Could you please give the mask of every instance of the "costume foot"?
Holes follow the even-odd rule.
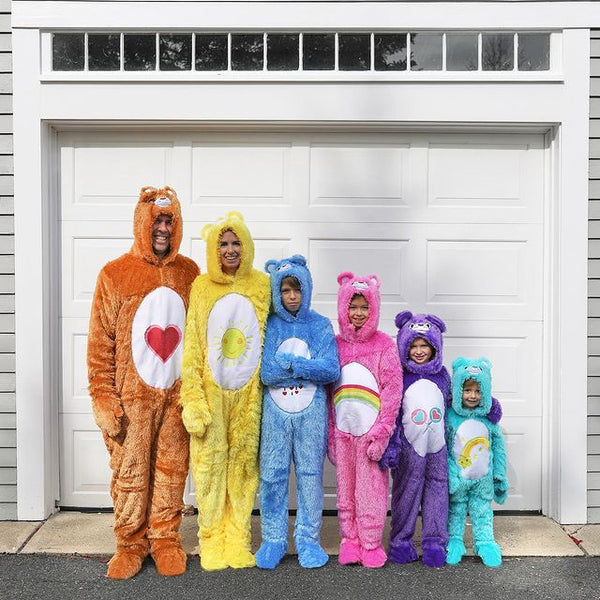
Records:
[[[318,543],[310,542],[304,542],[296,541],[296,547],[298,551],[298,558],[300,565],[304,568],[319,568],[325,565],[329,559],[328,555]]]
[[[367,549],[361,548],[361,562],[364,567],[371,568],[379,568],[383,567],[387,560],[387,556],[382,546],[377,547],[372,549]]]
[[[344,565],[355,564],[360,563],[361,558],[360,555],[360,547],[357,541],[343,538],[340,545],[339,555],[338,560],[339,564]]]
[[[223,546],[220,540],[200,540],[200,562],[201,566],[204,570],[211,571],[227,569],[228,565],[224,555]]]
[[[428,540],[423,540],[423,549],[422,560],[425,566],[435,568],[439,568],[444,566],[446,562],[446,550],[444,546],[436,542]]]
[[[404,564],[418,560],[418,555],[416,550],[412,541],[407,541],[405,542],[390,543],[389,550],[389,560],[398,564]]]
[[[251,553],[249,549],[239,545],[235,545],[225,548],[225,559],[228,566],[235,569],[244,568],[248,568],[256,566],[255,556]]]
[[[480,556],[485,566],[496,568],[501,566],[502,560],[501,550],[497,543],[493,542],[485,542],[487,543],[477,544],[474,549],[476,554]]]
[[[270,541],[263,541],[255,556],[256,566],[263,569],[275,569],[287,552],[287,543],[283,541],[272,542]]]
[[[155,563],[157,571],[160,575],[167,576],[176,576],[185,573],[186,569],[186,564],[187,558],[179,543],[172,540],[152,540],[151,545],[151,554]]]
[[[143,555],[138,551],[129,551],[122,549],[118,549],[114,556],[110,560],[108,564],[107,577],[112,579],[119,580],[129,579],[137,574],[141,569],[145,554]]]
[[[451,538],[448,543],[447,548],[446,563],[450,565],[455,565],[461,562],[462,558],[466,553],[466,549],[462,540],[455,538]]]

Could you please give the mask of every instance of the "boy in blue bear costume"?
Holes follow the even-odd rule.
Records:
[[[294,531],[294,538],[300,564],[305,568],[317,568],[326,564],[329,557],[320,545],[323,499],[322,475],[327,446],[328,423],[325,385],[338,380],[340,370],[334,334],[330,320],[310,309],[312,279],[303,256],[295,255],[282,261],[268,260],[265,266],[271,280],[273,314],[268,317],[261,366],[261,379],[265,386],[263,397],[260,450],[260,500],[262,544],[255,556],[257,567],[274,570],[287,551],[288,505],[288,485],[291,461],[293,456],[297,486],[297,514]]]
[[[466,516],[469,512],[473,529],[474,551],[487,567],[500,567],[502,560],[501,550],[493,537],[493,512],[491,506],[492,499],[501,504],[506,500],[509,487],[506,475],[506,454],[503,436],[499,425],[490,420],[489,415],[492,408],[491,381],[491,362],[484,357],[477,359],[458,358],[453,362],[452,389],[452,406],[447,412],[446,433],[448,456],[450,507],[448,523],[449,538],[446,563],[458,565],[466,551],[463,540]]]

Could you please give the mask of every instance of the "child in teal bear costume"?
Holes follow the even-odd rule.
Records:
[[[449,539],[446,562],[450,564],[459,564],[466,551],[463,540],[466,516],[469,512],[473,529],[474,551],[487,567],[500,567],[502,560],[501,549],[494,539],[492,501],[502,504],[507,497],[509,486],[506,474],[506,454],[504,440],[499,424],[491,422],[488,415],[492,407],[491,382],[491,362],[485,358],[474,359],[458,358],[453,362],[452,389],[452,407],[447,411],[446,436],[448,455],[450,506],[448,524]]]

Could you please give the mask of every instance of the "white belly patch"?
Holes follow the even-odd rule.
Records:
[[[276,405],[284,411],[290,413],[296,413],[302,411],[311,404],[315,394],[317,386],[309,382],[305,382],[296,386],[285,387],[281,388],[269,387],[269,393]],[[311,357],[307,342],[298,338],[287,338],[278,348],[276,354],[285,353],[310,359]]]
[[[406,389],[402,404],[402,419],[405,437],[412,446],[419,456],[436,453],[445,446],[444,421],[445,408],[443,396],[437,385],[426,379],[419,379]]]
[[[132,354],[135,366],[140,377],[147,385],[160,389],[169,389],[180,375],[183,346],[182,342],[185,323],[185,308],[182,298],[171,288],[161,286],[150,293],[144,298],[136,312],[132,323],[131,342]]]
[[[233,390],[242,388],[250,379],[256,370],[260,360],[262,343],[260,330],[255,310],[251,302],[244,296],[235,293],[231,293],[219,299],[213,306],[208,317],[207,330],[208,362],[215,382],[225,389]]]
[[[340,378],[335,385],[335,389],[333,398],[335,409],[336,425],[339,430],[356,436],[360,436],[368,432],[375,422],[380,411],[380,400],[378,384],[373,374],[361,364],[352,362],[342,367]]]
[[[461,474],[465,479],[472,480],[480,479],[488,473],[489,465],[489,433],[487,427],[481,422],[475,419],[468,419],[459,425],[454,438],[453,445],[453,455],[461,470]]]

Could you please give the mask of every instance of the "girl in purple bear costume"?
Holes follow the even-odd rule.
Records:
[[[448,473],[445,437],[445,410],[451,403],[451,378],[442,363],[442,334],[446,329],[444,322],[435,315],[420,314],[414,315],[409,311],[403,311],[396,316],[395,324],[399,328],[397,343],[403,371],[403,401],[395,431],[381,460],[381,466],[392,468],[392,512],[389,560],[402,564],[417,560],[418,556],[413,540],[419,508],[422,514],[422,561],[428,567],[443,567],[446,558],[448,506]],[[495,402],[488,417],[494,422],[499,421],[501,416],[500,404]]]

